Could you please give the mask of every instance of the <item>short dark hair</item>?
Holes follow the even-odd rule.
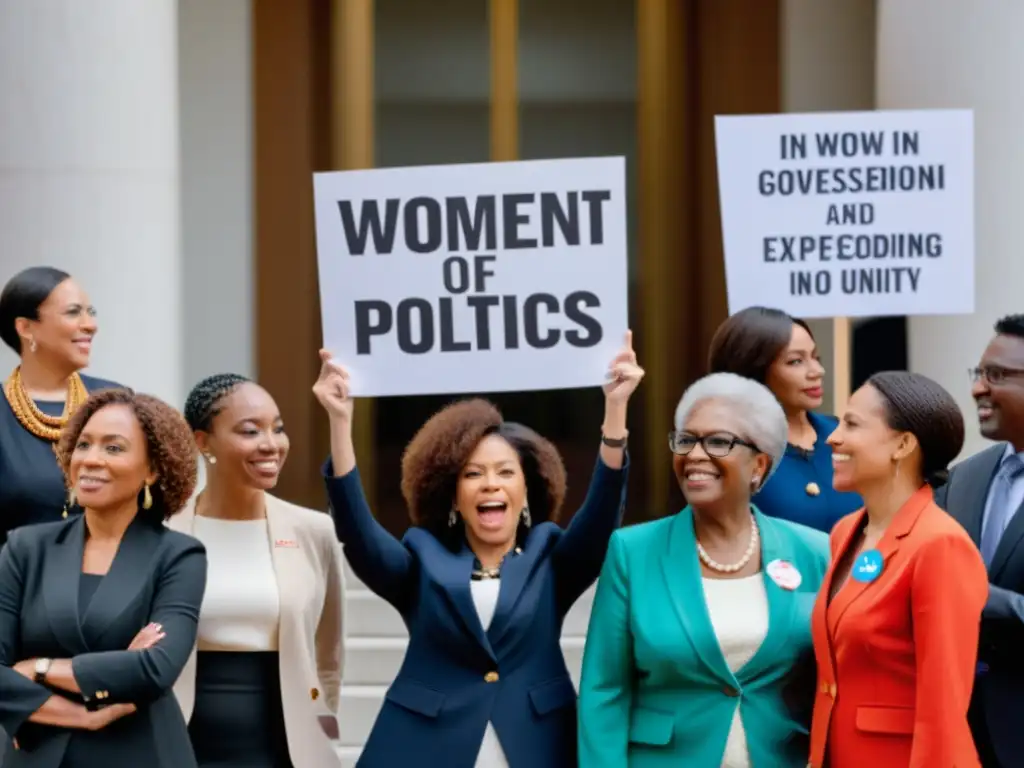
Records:
[[[39,320],[39,308],[46,300],[57,286],[70,278],[69,274],[56,268],[45,266],[27,268],[11,278],[0,293],[0,339],[17,354],[21,354],[22,341],[16,330],[15,322],[19,316],[31,320]]]
[[[133,412],[146,438],[147,452],[151,464],[159,479],[151,489],[153,504],[150,510],[142,510],[140,498],[140,514],[158,524],[180,512],[192,496],[198,480],[198,452],[190,430],[182,415],[174,408],[156,397],[138,393],[126,388],[103,389],[92,395],[75,412],[63,429],[57,448],[58,461],[64,473],[66,483],[70,486],[69,470],[72,453],[82,431],[92,416],[105,407],[113,405],[127,405]]]
[[[459,547],[463,534],[460,525],[450,529],[447,524],[461,471],[478,443],[488,435],[498,435],[507,441],[518,454],[526,482],[527,500],[533,524],[557,520],[566,494],[566,472],[562,459],[555,446],[528,427],[504,420],[496,406],[482,398],[456,401],[441,410],[423,425],[407,446],[402,461],[402,491],[407,503],[412,523],[429,531],[450,548]]]
[[[186,400],[184,408],[184,416],[190,428],[194,431],[209,431],[213,420],[221,410],[219,406],[222,400],[239,386],[250,381],[247,377],[238,374],[228,373],[223,373],[210,376],[200,381],[193,387]]]
[[[997,334],[1012,336],[1019,338],[1024,339],[1024,314],[1012,314],[1000,318],[995,324],[994,329]]]
[[[716,331],[710,344],[708,361],[709,373],[733,373],[766,385],[768,371],[774,362],[790,343],[794,324],[802,327],[814,338],[806,322],[777,309],[759,306],[753,306],[740,311],[726,319]]]
[[[965,440],[965,427],[962,412],[953,397],[941,385],[924,375],[903,371],[889,371],[874,374],[867,381],[882,397],[885,403],[886,419],[890,428],[902,432],[910,432],[918,439],[922,455],[922,473],[924,481],[936,489],[948,481],[948,465],[959,455]]]

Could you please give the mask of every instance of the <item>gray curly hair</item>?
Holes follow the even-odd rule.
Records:
[[[685,391],[675,410],[674,426],[677,432],[682,431],[688,418],[696,406],[705,401],[714,399],[727,402],[740,421],[742,434],[738,436],[752,442],[772,460],[767,475],[761,483],[762,487],[778,466],[785,451],[788,440],[788,426],[784,411],[771,391],[765,386],[753,380],[730,373],[714,373],[698,380]]]

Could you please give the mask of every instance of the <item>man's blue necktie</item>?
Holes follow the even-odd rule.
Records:
[[[1017,510],[1011,508],[1010,497],[1013,483],[1024,471],[1024,463],[1017,454],[1012,454],[1004,459],[993,482],[992,497],[986,518],[983,522],[983,528],[981,540],[981,553],[986,565],[990,565],[1001,538],[1010,520]]]

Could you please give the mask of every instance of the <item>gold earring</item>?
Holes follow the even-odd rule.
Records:
[[[152,495],[150,489],[150,485],[147,483],[144,487],[143,509],[150,510],[153,504],[153,500]]]
[[[62,513],[62,519],[66,519],[69,514],[69,509],[75,505],[76,499],[74,490],[70,488]]]

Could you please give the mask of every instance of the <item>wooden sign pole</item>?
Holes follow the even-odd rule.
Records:
[[[831,372],[834,389],[833,407],[832,412],[840,418],[845,410],[851,393],[851,364],[852,360],[851,349],[851,328],[850,319],[846,317],[833,319],[833,363]]]

